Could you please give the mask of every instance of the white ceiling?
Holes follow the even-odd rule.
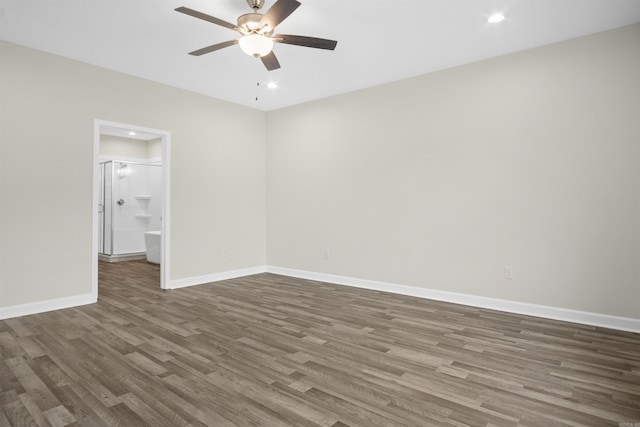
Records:
[[[328,51],[278,44],[273,48],[283,68],[270,72],[266,71],[260,60],[248,56],[235,46],[199,57],[190,56],[188,52],[219,42],[237,38],[237,32],[173,11],[177,6],[186,6],[234,23],[239,15],[251,11],[244,0],[0,0],[0,39],[23,45],[262,110],[270,110],[401,79],[634,23],[640,22],[640,0],[300,0],[302,5],[276,29],[278,33],[304,35],[338,40],[336,51]],[[507,19],[499,24],[487,24],[487,17],[497,11],[503,11]],[[275,81],[280,88],[268,90],[266,83]],[[275,1],[267,0],[264,13]]]

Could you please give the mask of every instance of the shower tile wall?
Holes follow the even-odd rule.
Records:
[[[116,161],[115,166],[116,172],[114,178],[113,197],[116,202],[113,207],[113,254],[139,253],[145,251],[144,231],[159,230],[160,213],[159,194],[160,167],[134,164],[126,164],[124,168]],[[153,183],[157,179],[158,183]]]
[[[99,247],[101,253],[108,255],[136,254],[145,252],[144,232],[161,230],[161,179],[162,169],[159,159],[161,140],[143,141],[101,134],[100,147],[101,162],[104,171],[103,176],[104,212],[100,217],[101,226]]]
[[[147,231],[161,231],[162,194],[162,168],[159,166],[150,166],[146,168],[147,178],[147,187],[152,198],[148,202],[149,211],[152,215],[147,224]]]

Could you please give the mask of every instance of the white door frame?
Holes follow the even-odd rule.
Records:
[[[169,290],[170,270],[170,132],[166,131],[139,126],[94,119],[93,165],[93,195],[92,218],[92,296],[96,301],[98,297],[98,255],[99,245],[98,228],[99,214],[98,210],[100,189],[100,173],[99,162],[100,156],[99,149],[101,130],[102,126],[114,127],[141,132],[156,134],[161,138],[162,156],[162,168],[161,189],[162,193],[161,224],[161,257],[160,288]]]

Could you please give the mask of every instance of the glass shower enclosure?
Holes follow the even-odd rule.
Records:
[[[115,160],[100,162],[101,186],[99,212],[99,253],[101,257],[110,259],[128,256],[130,260],[135,254],[144,259],[145,249],[144,232],[149,231],[159,231],[161,227],[161,165]]]

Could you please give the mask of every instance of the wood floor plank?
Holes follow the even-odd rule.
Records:
[[[76,421],[75,417],[62,405],[43,411],[43,414],[49,422],[52,427],[62,427],[70,425]]]
[[[640,424],[640,334],[550,320],[270,274],[263,274],[171,291],[159,289],[159,266],[142,261],[99,263],[99,303],[90,305],[0,321],[0,426],[234,426],[395,426],[520,426],[614,426]]]
[[[6,364],[16,377],[29,396],[41,411],[45,411],[61,404],[56,397],[37,374],[31,369],[26,360],[21,357],[4,360]]]
[[[42,427],[46,427],[50,425],[50,423],[45,415],[47,411],[41,411],[31,397],[27,393],[23,393],[18,397],[25,408],[29,413],[37,425]]]
[[[0,427],[11,427],[11,424],[5,414],[1,407],[0,408]]]

